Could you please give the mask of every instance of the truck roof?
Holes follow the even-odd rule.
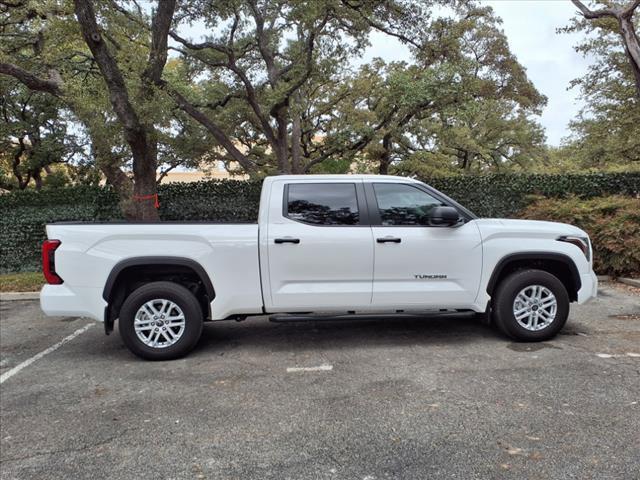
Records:
[[[306,175],[288,175],[270,176],[265,178],[265,181],[268,180],[272,181],[277,179],[280,180],[319,180],[323,181],[332,180],[367,180],[371,181],[382,180],[397,180],[405,182],[419,183],[419,181],[413,178],[387,175],[363,174],[313,174],[309,175],[305,174]]]

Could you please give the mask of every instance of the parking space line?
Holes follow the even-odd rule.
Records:
[[[17,365],[0,376],[0,384],[1,384],[25,368],[46,355],[56,350],[66,343],[67,343],[88,330],[95,323],[90,323],[79,329],[74,332],[60,341],[35,355]]]
[[[333,367],[332,365],[323,364],[323,365],[312,367],[289,367],[286,369],[287,373],[305,372],[326,371],[330,371],[334,368]]]
[[[624,354],[619,354],[597,353],[596,355],[597,357],[602,358],[608,359],[609,358],[614,358],[627,357],[640,358],[640,353],[631,352],[627,352]]]

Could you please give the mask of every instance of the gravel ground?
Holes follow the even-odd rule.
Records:
[[[513,343],[470,317],[424,318],[386,318],[275,324],[263,317],[240,323],[207,323],[199,348],[184,360],[152,363],[136,359],[124,348],[117,334],[105,338],[101,324],[93,326],[9,378],[0,386],[0,479],[54,478],[167,479],[379,479],[396,478],[626,479],[640,479],[640,295],[636,290],[605,283],[598,299],[587,305],[573,307],[568,325],[554,341],[535,344]],[[0,302],[0,375],[92,322],[81,318],[44,318],[36,302]],[[315,372],[305,367],[323,367]]]

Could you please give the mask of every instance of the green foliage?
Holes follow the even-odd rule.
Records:
[[[47,186],[64,185],[70,182],[68,178],[60,167],[70,161],[73,156],[81,156],[83,150],[81,143],[68,124],[68,116],[61,102],[56,98],[48,94],[32,92],[19,82],[8,77],[0,76],[0,188],[13,189],[18,188],[23,189],[33,184],[37,190]]]
[[[524,174],[491,174],[487,175],[435,177],[424,181],[455,199],[481,217],[513,217],[531,201],[533,196],[539,195],[554,198],[562,198],[572,194],[582,198],[589,198],[613,194],[636,195],[640,194],[640,173],[602,173],[558,175]]]
[[[118,195],[109,187],[76,186],[67,188],[38,191],[28,190],[14,192],[0,196],[0,243],[3,247],[0,253],[0,272],[29,271],[40,268],[40,245],[46,236],[44,226],[48,223],[63,221],[99,221],[122,220],[122,214],[118,204]],[[186,184],[175,183],[160,186],[160,215],[163,220],[238,222],[256,222],[261,182],[225,181],[212,181]]]
[[[600,274],[607,274],[615,276],[640,276],[640,198],[633,198],[617,196],[601,197],[585,200],[572,196],[564,199],[539,199],[519,214],[524,218],[558,221],[573,224],[588,232],[594,248],[594,270]]]
[[[0,195],[0,267],[3,272],[38,270],[40,261],[40,245],[45,237],[45,224],[58,221],[102,221],[122,219],[117,196],[110,188],[85,186],[39,191],[27,190]],[[634,196],[640,194],[640,173],[617,173],[613,174],[563,175],[506,174],[502,175],[435,177],[425,181],[463,204],[480,216],[491,217],[505,217],[514,216],[532,201],[532,194],[560,198],[570,195],[583,199],[614,194]],[[185,184],[179,183],[160,185],[160,216],[163,220],[184,221],[256,222],[261,188],[261,181],[209,181]]]
[[[572,134],[563,144],[563,156],[572,158],[579,168],[610,168],[617,165],[629,166],[640,161],[640,98],[637,94],[634,75],[620,35],[618,22],[613,18],[600,18],[596,20],[588,20],[577,14],[567,27],[560,29],[560,32],[574,33],[579,32],[585,34],[574,50],[590,60],[586,75],[573,80],[570,86],[579,88],[585,106],[570,125]],[[636,29],[640,27],[640,9],[635,14]],[[612,2],[599,2],[598,7],[610,6]],[[612,5],[619,5],[618,1]]]
[[[365,154],[371,165],[369,171],[422,176],[444,173],[453,175],[458,171],[480,173],[526,169],[531,163],[542,160],[545,154],[543,128],[535,121],[546,101],[527,77],[525,69],[511,52],[506,38],[500,27],[500,21],[489,8],[469,2],[452,11],[451,15],[431,19],[421,40],[422,47],[415,50],[410,62],[385,62],[378,58],[362,66],[354,77],[347,79],[348,91],[341,85],[336,86],[334,96],[348,99],[336,103],[336,114],[325,127],[327,145],[353,142],[354,137],[367,139]],[[341,156],[350,153],[360,156],[359,150],[337,149]]]

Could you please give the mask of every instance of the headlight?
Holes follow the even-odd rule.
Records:
[[[572,236],[562,236],[557,238],[557,240],[565,242],[570,243],[578,247],[584,254],[588,261],[591,261],[591,249],[589,239],[588,237]]]

